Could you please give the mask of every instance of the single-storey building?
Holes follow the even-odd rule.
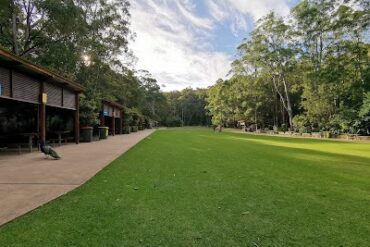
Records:
[[[80,126],[79,125],[79,94],[85,90],[82,86],[42,67],[34,64],[0,48],[0,147],[6,148],[17,143],[22,143],[26,142],[31,150],[38,140],[50,141],[53,138],[60,142],[68,139],[79,143]]]
[[[118,134],[122,134],[123,116],[124,106],[112,101],[106,100],[102,100],[100,116],[100,126],[105,126],[109,127],[109,134],[112,135]]]

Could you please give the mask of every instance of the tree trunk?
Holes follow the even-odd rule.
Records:
[[[257,117],[257,105],[255,108],[255,130],[257,133],[258,128]]]
[[[288,90],[288,86],[289,87],[284,75],[282,77],[283,81],[284,89],[286,100],[286,109],[288,114],[289,120],[290,129],[293,130],[293,123],[292,121],[293,117],[291,103],[289,94]]]
[[[17,25],[17,19],[15,5],[14,0],[11,0],[10,5],[12,17],[11,26],[12,34],[13,52],[17,55],[19,55],[18,43],[17,38],[18,34]]]
[[[279,105],[281,106],[281,109],[279,110],[281,110],[282,124],[286,124],[285,114],[286,116],[285,112],[285,108],[283,104]]]
[[[290,128],[293,128],[292,119],[292,111],[290,99],[288,91],[288,86],[286,81],[284,75],[281,76],[283,79],[284,90],[285,98],[282,94],[279,90],[279,89],[276,83],[274,75],[273,78],[272,76],[274,86],[276,91],[280,97],[280,99],[284,109],[287,111],[289,119]],[[283,116],[283,122],[285,123],[284,117],[284,113]]]

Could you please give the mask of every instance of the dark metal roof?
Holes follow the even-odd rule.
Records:
[[[123,108],[124,110],[124,106],[118,103],[104,99],[102,100],[103,104],[107,104],[108,105],[113,106],[122,110]]]
[[[82,92],[86,89],[83,86],[66,78],[59,75],[45,68],[38,65],[32,63],[12,53],[5,50],[0,47],[0,63],[10,66],[15,69],[34,76],[38,77],[42,77],[56,84],[61,86],[66,87],[76,92]]]

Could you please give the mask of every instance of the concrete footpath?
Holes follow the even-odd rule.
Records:
[[[154,130],[146,130],[126,135],[120,135],[96,142],[62,146],[54,149],[62,156],[61,160],[47,160],[42,153],[37,152],[19,155],[8,155],[0,154],[0,225],[12,220],[78,187],[84,183],[122,154],[132,147],[140,141],[154,132]]]

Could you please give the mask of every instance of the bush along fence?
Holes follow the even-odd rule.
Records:
[[[144,116],[138,109],[134,108],[126,108],[124,109],[123,120],[123,134],[129,134],[132,132],[137,132],[146,129],[150,129],[156,127],[158,124],[158,122],[149,118],[148,116]]]
[[[251,125],[247,126],[243,125],[239,125],[238,128],[246,132],[250,132],[266,134],[275,135],[292,136],[296,136],[312,138],[340,139],[345,140],[361,140],[370,141],[370,136],[360,135],[361,134],[345,133],[341,133],[337,131],[326,130],[324,131],[314,131],[309,128],[300,128],[294,131],[290,131],[284,126],[279,128],[275,126],[271,128],[263,128],[257,129],[255,125]]]

